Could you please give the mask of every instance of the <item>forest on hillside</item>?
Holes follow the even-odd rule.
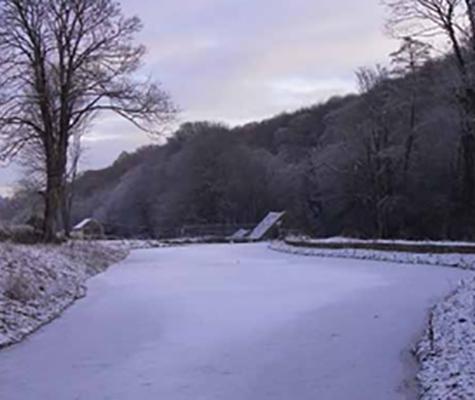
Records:
[[[461,116],[451,85],[452,63],[450,57],[429,61],[427,48],[419,41],[405,39],[399,52],[393,53],[391,67],[364,68],[356,72],[361,94],[331,100],[326,103],[234,129],[208,122],[184,124],[166,145],[143,148],[133,154],[125,154],[111,167],[103,171],[85,173],[78,182],[75,219],[93,215],[110,227],[117,234],[160,236],[174,235],[181,226],[192,224],[244,224],[257,222],[270,210],[287,210],[289,228],[314,236],[346,235],[359,237],[408,238],[472,238],[474,232],[473,195],[464,172],[465,164]]]
[[[110,168],[84,173],[77,183],[74,219],[79,220],[91,215],[107,224],[111,233],[122,235],[167,236],[177,234],[177,228],[192,224],[245,224],[257,222],[270,210],[287,210],[289,228],[316,236],[346,235],[359,237],[410,238],[469,238],[474,234],[472,209],[464,197],[458,112],[450,98],[450,90],[441,78],[446,62],[428,63],[413,75],[393,79],[385,69],[359,71],[363,93],[342,98],[334,98],[323,104],[234,129],[210,122],[189,123],[182,126],[166,145],[145,147],[132,154],[123,154]]]
[[[182,226],[197,224],[250,224],[259,220],[270,210],[287,210],[288,228],[314,236],[344,235],[358,237],[413,238],[471,238],[475,234],[472,209],[464,197],[459,113],[452,99],[450,86],[442,78],[450,67],[449,59],[427,62],[415,71],[400,77],[393,71],[381,67],[360,70],[357,75],[362,94],[332,99],[325,103],[233,129],[211,122],[185,123],[165,145],[144,147],[131,154],[125,153],[108,169],[84,172],[75,183],[74,222],[91,216],[103,222],[110,234],[121,236],[165,237],[178,235]],[[24,209],[25,198],[32,200],[28,193],[19,193],[15,201],[10,202],[9,207]]]
[[[79,220],[92,215],[106,224],[112,233],[123,235],[168,236],[177,234],[177,228],[192,224],[244,224],[257,222],[270,210],[287,210],[289,228],[315,236],[343,235],[360,237],[409,238],[470,238],[474,232],[472,207],[465,202],[458,114],[445,84],[440,79],[444,62],[427,65],[414,76],[393,79],[383,70],[362,70],[365,88],[361,95],[330,99],[327,103],[261,122],[233,129],[209,122],[184,124],[166,145],[143,148],[132,154],[124,154],[111,167],[104,170],[84,173],[77,183],[77,194],[74,209],[74,219]]]

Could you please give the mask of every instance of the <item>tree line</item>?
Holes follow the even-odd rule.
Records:
[[[362,94],[330,99],[326,103],[237,128],[209,122],[188,123],[183,125],[166,145],[145,147],[132,154],[125,153],[108,169],[83,173],[76,183],[77,194],[73,212],[75,220],[93,216],[105,223],[109,233],[120,236],[164,237],[177,235],[183,226],[198,224],[222,224],[245,225],[259,221],[270,210],[286,210],[288,214],[288,228],[316,236],[346,235],[359,237],[457,239],[471,239],[474,233],[472,207],[464,198],[464,180],[460,178],[463,166],[458,105],[449,100],[451,92],[439,77],[451,66],[447,59],[423,64],[417,74],[394,78],[383,68],[361,70],[357,74],[362,86]]]

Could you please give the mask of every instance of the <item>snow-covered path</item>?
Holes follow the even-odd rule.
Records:
[[[0,352],[0,400],[261,400],[340,400],[405,399],[406,394],[400,383],[411,374],[407,353],[409,344],[415,340],[423,327],[428,308],[455,286],[468,272],[445,268],[400,265],[348,260],[308,258],[271,252],[265,245],[212,245],[135,251],[126,261],[90,281],[88,296],[69,309],[63,316],[19,345]]]

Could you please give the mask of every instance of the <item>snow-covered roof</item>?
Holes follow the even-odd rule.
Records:
[[[249,237],[253,240],[259,240],[263,239],[266,234],[283,218],[286,213],[284,212],[269,212],[265,218],[257,225],[251,233]]]
[[[73,227],[73,230],[80,230],[87,226],[89,223],[93,221],[93,219],[91,218],[87,218],[85,219]]]

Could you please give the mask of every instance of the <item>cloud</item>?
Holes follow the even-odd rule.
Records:
[[[343,92],[353,90],[353,84],[345,80],[332,78],[319,80],[308,80],[297,77],[287,79],[278,81],[274,81],[270,83],[270,87],[275,93],[277,95],[286,93],[291,95],[300,96],[298,95],[307,96],[315,93],[326,92]]]
[[[172,2],[162,2],[155,13],[149,0],[125,0],[124,8],[137,11],[144,21],[145,28],[140,38],[149,47],[147,71],[161,80],[184,110],[184,116],[196,119],[211,118],[230,122],[265,118],[282,111],[281,106],[290,109],[324,100],[332,95],[352,90],[353,71],[359,66],[383,61],[395,45],[382,34],[383,12],[378,0],[339,0],[293,0],[179,0]],[[281,99],[275,87],[293,78],[311,85],[304,91],[290,93],[283,91]],[[325,90],[313,90],[311,84],[317,81],[326,86]],[[344,83],[335,85],[336,80]]]
[[[144,29],[139,38],[148,48],[145,70],[148,75],[160,80],[183,110],[182,120],[217,120],[236,125],[316,103],[332,96],[351,92],[355,89],[353,73],[360,66],[384,61],[395,45],[382,34],[383,13],[378,0],[292,0],[181,0],[158,2],[147,0],[122,0],[125,13],[139,15],[144,23]],[[107,116],[95,125],[86,143],[89,149],[83,166],[91,167],[108,165],[123,149],[129,151],[151,141],[126,122]]]
[[[124,14],[137,15],[143,20],[144,28],[137,38],[148,47],[143,74],[161,81],[183,111],[182,120],[198,120],[209,119],[223,121],[233,125],[267,117],[325,100],[333,95],[354,91],[354,72],[359,66],[383,62],[396,45],[383,35],[384,13],[379,0],[170,0],[161,1],[140,0],[122,0]],[[105,113],[92,128],[85,141],[88,150],[83,164],[84,168],[100,168],[113,161],[122,150],[131,151],[137,147],[151,142],[150,138],[138,131],[128,123]],[[0,172],[0,184],[5,181],[7,175]]]
[[[140,130],[129,122],[123,120],[111,113],[102,115],[92,126],[90,132],[86,134],[83,138],[82,144],[84,151],[81,156],[80,169],[92,169],[103,168],[109,165],[124,151],[133,151],[138,147],[152,143],[158,143],[163,142],[163,138],[157,137],[153,138],[148,134]]]

